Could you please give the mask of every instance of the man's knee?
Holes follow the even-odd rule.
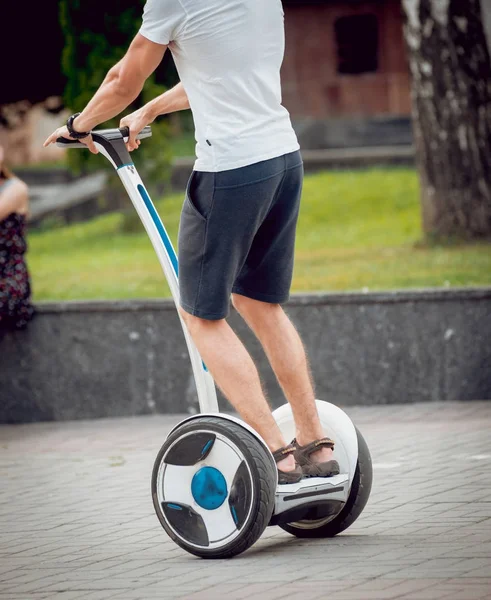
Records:
[[[186,325],[189,332],[193,335],[220,323],[226,320],[224,319],[216,320],[212,320],[206,319],[193,315],[189,313],[183,308],[180,305],[178,308],[179,313]]]
[[[269,315],[282,310],[281,305],[279,304],[269,303],[257,300],[238,294],[232,294],[232,303],[235,308],[242,316],[251,318]]]

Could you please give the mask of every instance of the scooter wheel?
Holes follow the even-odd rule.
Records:
[[[297,522],[279,525],[287,532],[300,538],[320,538],[333,537],[351,526],[364,509],[370,494],[372,483],[372,464],[369,449],[361,433],[356,429],[358,444],[358,460],[348,499],[342,509],[334,518],[329,517],[313,520],[302,520]]]
[[[277,474],[272,456],[258,439],[245,428],[225,417],[203,416],[184,423],[173,431],[166,440],[158,454],[154,466],[151,485],[154,508],[161,524],[169,536],[187,552],[203,558],[230,558],[248,549],[261,535],[268,524],[274,511]]]

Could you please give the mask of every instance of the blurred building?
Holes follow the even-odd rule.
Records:
[[[286,51],[282,74],[284,103],[289,110],[303,147],[314,148],[404,144],[411,142],[409,80],[402,29],[401,0],[283,0],[286,26]],[[19,38],[14,28],[6,28],[0,43],[0,55],[13,58],[4,61],[7,85],[0,90],[0,139],[10,147],[13,162],[35,162],[48,159],[47,151],[40,151],[40,140],[53,125],[60,122],[55,97],[45,104],[47,98],[61,95],[65,81],[60,68],[63,34],[58,22],[58,3],[53,0],[35,5],[23,36]],[[6,3],[5,22],[23,21],[20,4]],[[20,125],[6,132],[4,116],[13,115]],[[25,100],[35,107],[33,114],[26,114]],[[58,149],[53,147],[48,154],[58,155]],[[11,104],[10,113],[1,106]]]
[[[303,146],[312,148],[396,144],[411,143],[410,116],[410,80],[403,36],[401,0],[284,0],[286,31],[286,50],[282,73],[283,91],[283,102],[290,112]]]

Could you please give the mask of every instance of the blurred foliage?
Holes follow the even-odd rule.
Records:
[[[82,111],[102,82],[109,69],[122,58],[139,28],[145,0],[106,0],[103,5],[96,0],[60,0],[60,21],[65,37],[65,46],[62,57],[62,69],[67,78],[67,83],[64,94],[65,105],[74,112]],[[168,121],[164,118],[152,124],[152,140],[143,143],[137,153],[137,165],[142,176],[147,184],[161,183],[169,178],[171,153]],[[161,64],[152,76],[147,80],[142,93],[124,114],[128,114],[175,84],[178,80],[170,53],[167,52]],[[100,157],[87,152],[68,152],[67,162],[72,170],[79,173],[95,169],[109,168],[109,164]],[[118,127],[121,115],[105,123],[100,127]]]
[[[316,173],[305,177],[297,236],[293,292],[371,290],[483,285],[491,285],[491,244],[475,243],[459,246],[422,246],[418,178],[414,169],[396,168],[379,168],[366,170]],[[122,213],[110,213],[84,223],[76,223],[48,231],[30,230],[28,261],[32,277],[35,300],[113,299],[169,296],[170,292],[150,241],[140,221],[129,222]],[[183,197],[181,191],[155,202],[171,240],[176,242]]]

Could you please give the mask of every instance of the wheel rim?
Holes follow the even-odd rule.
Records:
[[[161,458],[156,479],[156,493],[160,515],[167,526],[182,542],[195,548],[212,550],[228,545],[239,537],[250,519],[256,496],[251,470],[246,458],[238,446],[228,437],[211,429],[204,428],[191,431],[180,436],[171,443]],[[208,441],[203,449],[206,455],[191,465],[169,464],[166,460],[178,444],[180,450],[195,444],[197,437],[208,433],[212,443]]]

